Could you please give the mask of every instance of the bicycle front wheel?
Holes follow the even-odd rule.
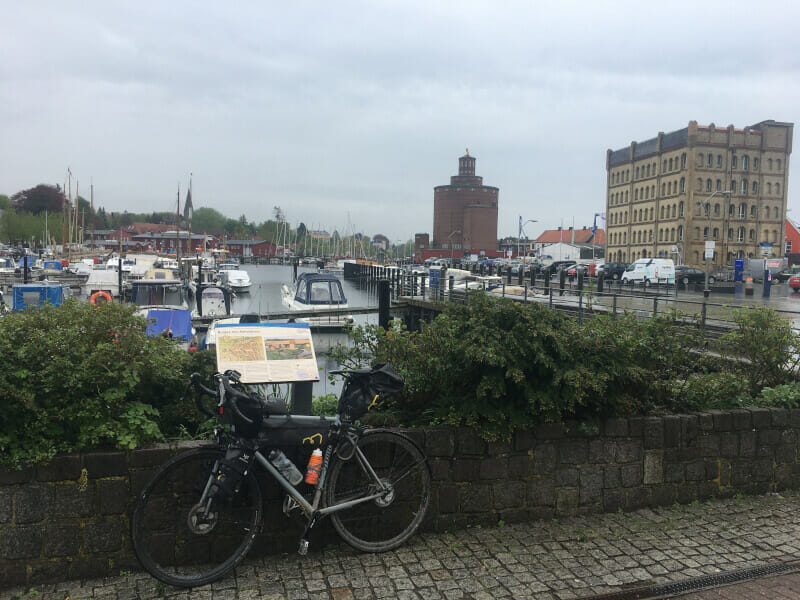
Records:
[[[357,453],[348,460],[334,459],[327,484],[326,502],[329,507],[377,493],[379,489],[375,475],[387,490],[383,495],[373,500],[356,504],[352,507],[331,513],[331,520],[338,534],[351,546],[366,552],[384,552],[399,546],[415,533],[426,515],[431,493],[431,476],[426,457],[417,444],[404,435],[384,430],[369,430],[360,439],[358,445],[365,461]]]
[[[143,567],[161,582],[180,587],[194,587],[220,579],[237,565],[249,550],[258,531],[262,517],[262,497],[260,488],[252,472],[247,475],[231,499],[212,494],[210,508],[201,506],[199,502],[218,463],[226,455],[223,450],[215,448],[200,448],[180,454],[163,464],[139,495],[131,516],[131,537],[134,550]]]

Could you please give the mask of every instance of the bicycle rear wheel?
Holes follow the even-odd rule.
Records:
[[[226,455],[223,450],[215,448],[202,448],[188,451],[174,457],[162,465],[138,497],[131,516],[131,537],[135,553],[145,569],[162,582],[179,587],[192,587],[202,585],[221,578],[236,566],[247,553],[258,531],[262,517],[262,497],[260,488],[252,472],[246,476],[237,493],[230,500],[214,494],[210,511],[204,513],[199,501],[217,464]]]
[[[417,444],[404,435],[384,430],[369,430],[360,438],[358,447],[377,476],[388,488],[387,493],[374,500],[358,504],[350,508],[331,513],[331,519],[335,529],[347,543],[360,550],[368,552],[383,552],[398,547],[414,534],[424,519],[430,501],[431,477],[426,457]],[[376,482],[357,454],[345,462],[339,458],[333,461],[327,485],[326,502],[329,507],[375,493],[379,490]]]

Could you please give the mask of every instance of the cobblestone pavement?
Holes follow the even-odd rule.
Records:
[[[795,600],[800,599],[800,573],[792,573],[785,575],[769,576],[758,579],[720,587],[674,597],[677,600]]]
[[[696,503],[690,505],[584,517],[482,528],[475,527],[448,533],[424,533],[395,551],[378,555],[361,554],[343,545],[312,552],[305,558],[283,555],[247,559],[234,575],[212,585],[187,591],[163,586],[145,573],[122,573],[114,578],[69,582],[1,591],[0,600],[16,598],[129,600],[159,598],[188,600],[209,599],[257,599],[274,600],[394,598],[447,599],[533,598],[540,600],[584,598],[629,588],[670,582],[800,558],[800,493],[788,492],[784,494]],[[725,596],[689,596],[692,600]]]

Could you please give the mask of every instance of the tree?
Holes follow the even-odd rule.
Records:
[[[11,199],[8,196],[0,194],[0,210],[3,210],[8,209],[12,207]]]
[[[61,212],[64,201],[64,196],[59,186],[53,186],[45,184],[40,184],[32,188],[20,191],[13,195],[11,199],[13,207],[19,211],[24,211],[35,214],[38,214],[46,210],[52,213]]]
[[[216,210],[208,207],[202,207],[194,209],[192,220],[192,228],[196,231],[222,231],[225,227],[227,221],[226,217]]]

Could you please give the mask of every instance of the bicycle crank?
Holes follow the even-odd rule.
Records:
[[[188,528],[193,533],[199,535],[205,535],[211,532],[217,524],[218,513],[209,511],[204,504],[198,503],[190,509],[187,519]]]

